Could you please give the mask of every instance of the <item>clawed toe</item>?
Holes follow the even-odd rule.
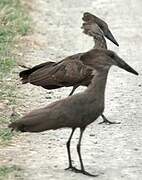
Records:
[[[106,120],[99,123],[100,124],[105,124],[109,125],[114,124],[120,124],[122,122],[113,122]]]
[[[99,175],[94,175],[90,173],[86,172],[88,171],[78,169],[75,167],[72,166],[67,168],[64,170],[69,170],[74,172],[77,173],[81,173],[85,175],[93,177],[97,177]]]
[[[69,168],[65,168],[65,170],[70,170],[75,172],[79,170],[78,169],[72,166],[67,167]]]
[[[83,172],[83,174],[88,176],[95,177],[100,176],[96,174],[97,175],[94,175],[90,173],[89,173],[86,171],[81,171],[82,174]]]
[[[104,123],[108,125],[113,124],[120,124],[122,122],[113,122],[109,121],[103,114],[101,116],[103,120],[103,121],[98,124],[103,124]]]
[[[68,167],[63,170],[71,170],[72,167]]]

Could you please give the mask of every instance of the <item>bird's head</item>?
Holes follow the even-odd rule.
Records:
[[[99,26],[95,23],[90,22],[86,22],[84,23],[83,23],[81,28],[83,29],[83,33],[93,37],[99,36],[103,36],[104,35],[102,31]]]
[[[138,75],[138,73],[129,65],[121,58],[115,53],[113,51],[107,50],[95,49],[93,49],[89,51],[84,54],[83,54],[81,58],[83,61],[87,59],[87,60],[91,62],[91,66],[97,70],[99,71],[103,71],[107,70],[108,71],[112,65],[118,66],[118,67],[123,69],[133,74]]]
[[[109,29],[109,28],[106,22],[94,15],[88,12],[85,12],[83,15],[82,19],[84,22],[95,23],[98,25],[103,32],[105,37],[111,41],[116,45],[119,46],[119,45],[113,35]]]
[[[91,22],[95,21],[95,16],[88,12],[85,12],[83,15],[82,20],[86,22],[92,21]]]

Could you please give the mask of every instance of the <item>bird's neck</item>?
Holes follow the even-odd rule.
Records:
[[[94,71],[94,75],[95,74],[91,82],[91,83],[86,91],[88,91],[86,92],[93,95],[90,97],[94,98],[92,97],[96,98],[96,97],[100,99],[104,100],[105,89],[107,80],[108,73],[109,69],[106,70],[102,72]]]
[[[104,39],[103,35],[97,35],[99,36],[95,36],[93,37],[95,45],[94,46],[95,49],[107,49],[107,46],[105,38]]]

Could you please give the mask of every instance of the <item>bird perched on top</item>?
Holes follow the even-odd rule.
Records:
[[[81,55],[82,61],[76,61],[80,64],[77,66],[87,83],[88,82],[86,74],[90,74],[88,77],[91,77],[92,80],[89,86],[85,91],[50,104],[47,107],[35,110],[26,115],[20,119],[10,124],[9,127],[13,130],[18,130],[22,132],[40,132],[53,129],[54,130],[61,128],[72,128],[72,132],[69,139],[67,143],[68,156],[69,160],[69,167],[66,169],[70,169],[76,172],[82,173],[86,175],[92,176],[96,176],[89,173],[85,170],[82,159],[80,149],[82,136],[85,129],[88,125],[94,121],[103,113],[104,109],[105,90],[107,77],[109,69],[113,65],[117,66],[133,74],[137,75],[139,74],[124,61],[118,56],[111,51],[102,50],[107,54],[105,56],[99,53],[100,50],[93,49]],[[77,146],[77,150],[79,157],[81,168],[80,170],[72,166],[70,147],[70,142],[74,132],[76,128],[80,128],[80,134],[79,141]],[[91,67],[95,62],[95,69],[88,66],[84,65],[84,62],[88,61],[89,56]],[[63,65],[62,72],[67,73]],[[97,58],[96,56],[97,53]],[[56,77],[55,80],[56,82]]]

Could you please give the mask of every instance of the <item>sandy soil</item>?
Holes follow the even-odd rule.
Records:
[[[120,69],[113,67],[109,75],[106,93],[106,103],[105,114],[111,121],[121,121],[121,124],[108,126],[106,125],[98,125],[100,119],[89,126],[84,134],[82,145],[82,153],[86,170],[95,174],[100,174],[95,180],[138,180],[142,179],[142,119],[141,121],[142,113],[141,109],[142,101],[142,78],[141,74],[142,66],[142,0],[137,0],[133,1],[127,0],[85,0],[87,1],[79,0],[53,0],[36,0],[32,6],[31,16],[32,16],[35,24],[34,33],[25,39],[28,47],[22,50],[23,62],[28,65],[32,65],[49,60],[59,61],[65,56],[90,49],[93,45],[93,41],[81,33],[81,17],[83,12],[88,11],[97,15],[107,21],[113,33],[120,44],[120,48],[115,47],[108,42],[109,48],[114,50],[138,71],[140,75],[136,77]],[[69,136],[70,130],[64,129],[62,130],[52,131],[35,134],[25,133],[13,139],[11,146],[0,148],[0,161],[2,164],[19,165],[24,171],[23,180],[55,180],[59,179],[70,180],[76,180],[95,179],[68,171],[63,171],[68,164],[66,149],[65,144]],[[70,92],[70,88],[64,88],[53,91],[47,91],[39,87],[35,87],[31,85],[22,85],[18,83],[18,93],[22,94],[24,98],[18,100],[19,103],[16,108],[17,112],[22,114],[35,108],[42,107],[56,100],[67,96]],[[78,158],[76,152],[76,145],[78,138],[78,130],[72,140],[72,152],[75,165],[79,166]]]

